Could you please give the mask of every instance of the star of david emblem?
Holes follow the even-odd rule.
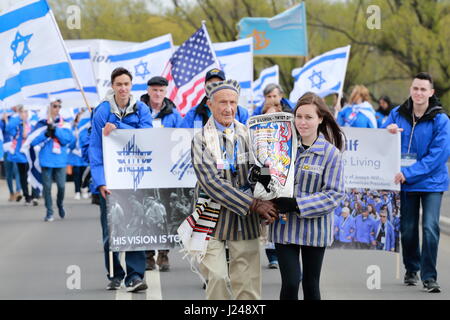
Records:
[[[221,70],[224,70],[226,65],[228,64],[225,64],[219,61],[220,66]]]
[[[31,52],[29,48],[28,43],[33,34],[31,34],[23,36],[18,32],[17,31],[14,41],[12,42],[10,47],[14,52],[13,60],[13,64],[18,63],[23,64],[23,63],[25,59]],[[22,48],[22,52],[18,54],[18,49],[19,49]],[[20,44],[23,43],[23,45]]]
[[[316,72],[314,69],[313,72],[311,76],[307,78],[311,81],[311,88],[318,88],[320,91],[322,84],[326,83],[322,76],[322,71]]]
[[[136,192],[146,172],[151,172],[152,170],[150,164],[152,161],[151,154],[152,156],[152,151],[141,151],[136,142],[136,137],[134,134],[129,141],[124,145],[121,151],[116,151],[118,156],[117,161],[119,165],[118,173],[123,174],[130,174],[133,179],[133,187]]]
[[[140,63],[134,66],[135,68],[135,73],[136,77],[142,77],[143,80],[145,80],[146,76],[150,74],[150,73],[147,67],[148,66],[148,62],[143,62],[141,59]]]

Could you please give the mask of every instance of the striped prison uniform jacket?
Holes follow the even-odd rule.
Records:
[[[326,247],[331,245],[333,241],[334,210],[345,194],[344,185],[344,172],[341,152],[320,134],[315,143],[306,150],[299,144],[295,167],[296,173],[295,177],[294,192],[300,213],[287,213],[287,221],[283,224],[278,219],[270,228],[269,239],[276,243],[287,244],[293,244],[318,247]]]
[[[218,240],[246,240],[258,238],[260,235],[260,219],[258,215],[249,212],[249,208],[253,200],[252,196],[240,190],[240,188],[248,185],[249,158],[248,137],[247,128],[236,121],[234,121],[235,129],[233,145],[237,145],[237,161],[236,172],[234,175],[231,170],[227,170],[218,168],[216,160],[207,147],[204,135],[204,128],[193,137],[191,148],[191,154],[194,171],[198,180],[195,194],[198,195],[200,190],[221,206],[219,215],[216,227],[211,236]],[[220,147],[223,148],[223,132],[217,131],[219,137]],[[210,117],[209,121],[214,121],[214,117]]]

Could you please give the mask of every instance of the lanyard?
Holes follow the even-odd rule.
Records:
[[[231,156],[230,158],[226,150],[227,140],[224,134],[223,139],[223,148],[222,146],[223,157],[226,161],[225,162],[228,166],[228,168],[233,172],[231,173],[236,173],[236,163],[238,148],[238,143],[237,139],[235,140],[234,145],[234,150],[232,159]]]

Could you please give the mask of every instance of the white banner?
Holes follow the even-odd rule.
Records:
[[[134,190],[141,189],[164,188],[191,188],[195,186],[196,178],[191,162],[190,150],[194,129],[160,128],[145,129],[115,130],[108,136],[103,138],[103,149],[105,176],[108,189],[130,189]]]
[[[345,180],[345,188],[359,188],[378,189],[400,191],[400,184],[394,184],[394,176],[400,172],[400,135],[396,135],[390,134],[386,129],[374,129],[360,128],[342,127],[347,140],[346,146],[346,150],[343,155]]]

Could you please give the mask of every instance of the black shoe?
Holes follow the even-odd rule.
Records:
[[[59,209],[59,215],[61,219],[64,219],[65,217],[65,212],[64,208],[60,208],[62,209]]]
[[[424,290],[430,293],[440,293],[441,291],[440,287],[437,282],[433,279],[429,279],[431,280],[427,280],[423,281],[423,284]]]
[[[121,280],[117,279],[112,279],[108,285],[107,284],[106,290],[116,290],[120,289],[121,285]]]
[[[416,286],[418,281],[419,280],[416,272],[406,272],[405,276],[404,277],[404,284],[408,285],[409,286]]]
[[[126,291],[129,292],[136,292],[140,291],[145,290],[148,288],[146,283],[142,280],[138,278],[137,278],[133,280],[126,286]]]

